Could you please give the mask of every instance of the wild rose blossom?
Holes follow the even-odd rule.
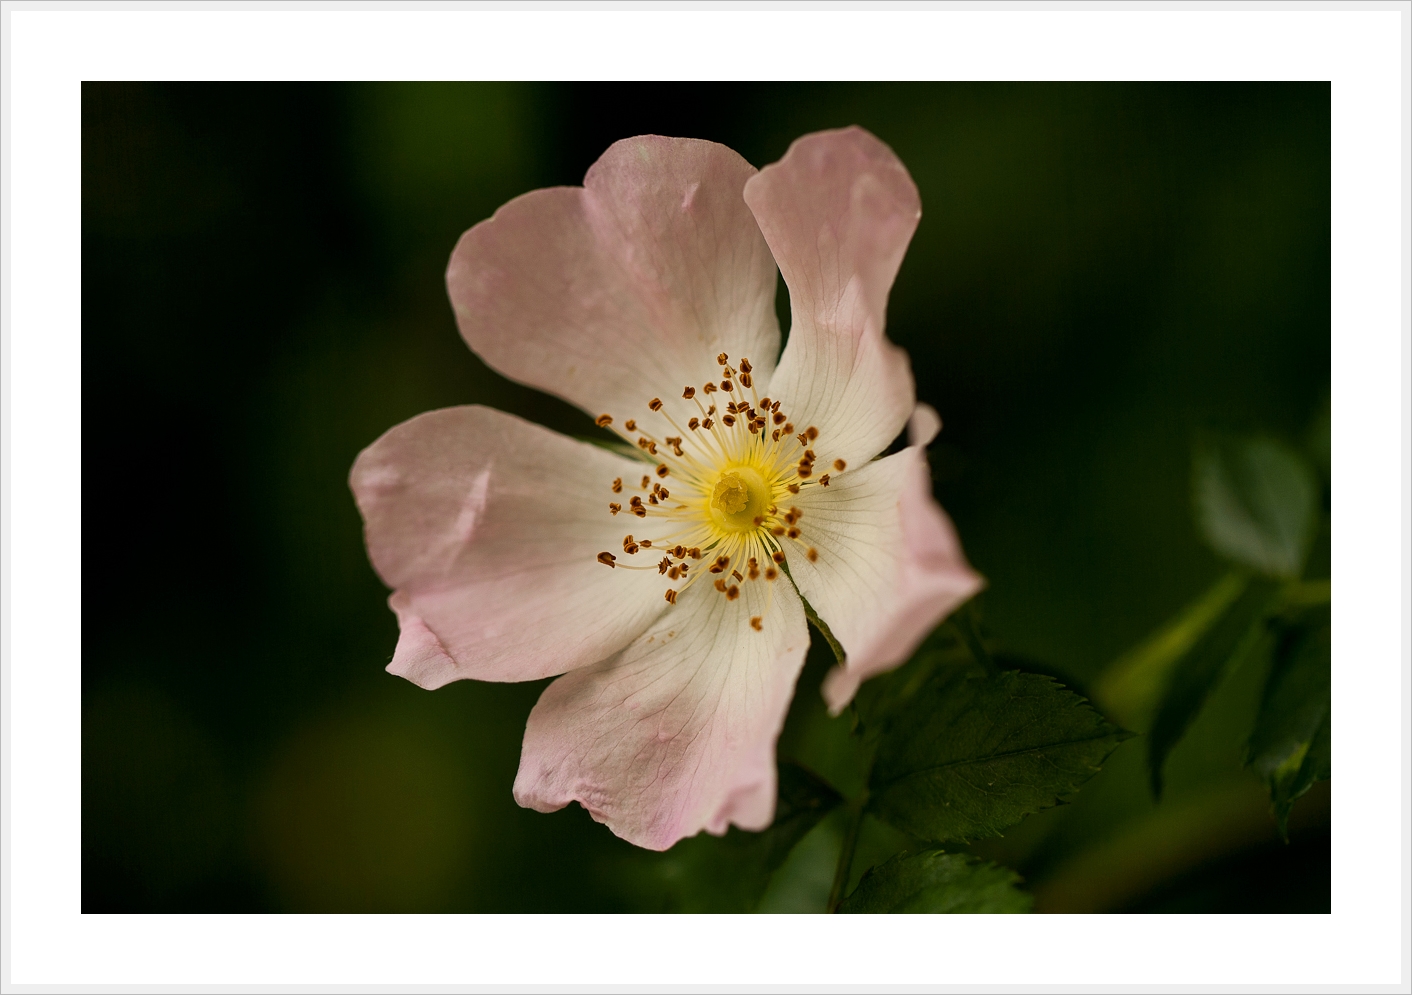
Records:
[[[565,437],[491,408],[467,406],[429,412],[393,428],[360,454],[350,475],[373,565],[389,587],[401,634],[388,670],[431,690],[458,679],[525,681],[557,675],[529,716],[514,793],[519,804],[548,813],[576,801],[621,837],[658,850],[701,830],[762,829],[772,821],[776,794],[774,748],[809,642],[802,593],[847,653],[823,685],[831,711],[843,709],[862,680],[902,663],[933,625],[980,587],[932,493],[924,449],[941,425],[934,411],[916,403],[908,357],[884,337],[885,300],[921,213],[917,188],[890,148],[859,128],[801,137],[780,161],[758,172],[724,145],[648,135],[615,143],[588,171],[583,187],[542,189],[516,198],[462,236],[448,264],[448,289],[462,337],[492,369],[577,404],[639,453],[641,461]],[[793,327],[782,356],[774,303],[777,264],[789,289]],[[910,421],[910,447],[876,460]]]

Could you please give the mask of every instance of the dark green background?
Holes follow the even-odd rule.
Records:
[[[946,420],[933,456],[938,494],[989,586],[978,606],[991,637],[1082,689],[1115,657],[1199,593],[1222,569],[1199,542],[1188,511],[1191,443],[1200,429],[1264,430],[1300,446],[1329,383],[1329,90],[1328,85],[88,85],[83,86],[83,304],[84,329],[83,910],[599,910],[662,907],[650,861],[574,808],[546,816],[516,808],[510,794],[524,720],[543,685],[456,684],[430,694],[385,673],[397,627],[366,557],[346,475],[357,452],[389,427],[425,409],[471,402],[493,404],[574,434],[588,430],[587,416],[490,373],[458,337],[441,279],[454,239],[509,198],[539,186],[574,183],[612,140],[647,132],[720,140],[762,167],[810,130],[860,123],[894,147],[920,187],[924,216],[890,299],[889,335],[910,351],[919,392]],[[1328,909],[1327,790],[1299,803],[1293,845],[1276,843],[1257,781],[1239,770],[1239,740],[1259,689],[1252,677],[1225,686],[1173,757],[1161,806],[1144,795],[1140,739],[1124,745],[1075,804],[1037,815],[983,851],[1020,869],[1045,908]],[[817,750],[819,664],[803,676],[785,751]],[[806,842],[828,859],[828,824]]]

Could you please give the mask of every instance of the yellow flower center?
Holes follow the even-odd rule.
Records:
[[[833,460],[830,473],[815,475],[817,429],[810,427],[798,432],[778,402],[756,396],[748,359],[733,368],[724,353],[717,357],[723,379],[683,390],[680,405],[652,398],[648,405],[676,434],[659,438],[642,429],[630,418],[618,425],[610,414],[600,415],[598,425],[616,430],[656,465],[645,466],[639,482],[621,477],[612,481],[608,513],[643,520],[636,532],[623,536],[622,551],[629,558],[647,550],[649,560],[661,553],[656,563],[619,562],[619,554],[606,550],[596,557],[606,566],[657,570],[672,585],[665,590],[666,601],[674,604],[679,593],[702,578],[731,602],[740,597],[742,584],[760,580],[776,582],[791,550],[798,549],[812,562],[820,555],[803,534],[800,522],[804,512],[790,502],[806,487],[824,487],[847,467],[842,459]],[[762,616],[750,617],[751,628],[762,630]]]
[[[736,465],[722,472],[713,489],[709,504],[712,521],[721,530],[728,533],[742,533],[760,528],[771,502],[772,490],[759,470],[752,466]]]

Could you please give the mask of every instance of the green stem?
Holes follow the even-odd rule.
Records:
[[[840,853],[826,909],[826,913],[834,913],[843,899],[859,837],[865,806],[865,799],[861,798],[849,803],[850,814],[848,826]]]

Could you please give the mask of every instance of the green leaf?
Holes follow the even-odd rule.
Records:
[[[1166,759],[1201,709],[1210,693],[1235,666],[1260,648],[1262,641],[1270,637],[1264,618],[1277,597],[1277,587],[1273,582],[1256,578],[1249,583],[1230,607],[1177,664],[1164,691],[1148,736],[1148,762],[1152,793],[1160,797],[1162,786],[1162,772]]]
[[[978,859],[935,849],[915,854],[900,854],[868,872],[838,909],[839,913],[1026,913],[1032,909],[1032,897],[1018,888],[1020,879],[1013,871]]]
[[[1329,778],[1330,686],[1330,613],[1327,605],[1305,612],[1302,617],[1280,623],[1271,671],[1263,693],[1261,705],[1248,746],[1247,762],[1268,784],[1274,813],[1282,835],[1287,836],[1288,816],[1295,800],[1307,791],[1315,781]]]
[[[973,667],[933,662],[933,670],[893,716],[879,742],[870,784],[870,808],[882,819],[918,838],[941,841],[991,837],[1028,814],[1061,802],[1088,780],[1117,745],[1131,735],[1109,724],[1080,697],[1046,676],[1009,671],[976,674]]]
[[[722,838],[703,833],[682,841],[665,853],[649,859],[653,880],[650,886],[666,899],[664,911],[695,912],[751,912],[764,893],[771,875],[784,861],[796,844],[842,800],[838,794],[826,783],[802,767],[788,762],[779,764],[779,796],[775,819],[771,827],[760,833],[745,832],[733,827]]]
[[[1149,728],[1163,693],[1170,683],[1174,668],[1223,615],[1249,584],[1249,576],[1242,571],[1233,571],[1223,576],[1196,600],[1142,643],[1125,653],[1105,670],[1093,689],[1093,699],[1107,715],[1131,729],[1144,732]]]
[[[1197,522],[1206,541],[1220,555],[1268,576],[1291,579],[1300,576],[1314,529],[1317,493],[1311,471],[1303,458],[1289,447],[1268,438],[1211,439],[1196,448],[1194,497]]]

